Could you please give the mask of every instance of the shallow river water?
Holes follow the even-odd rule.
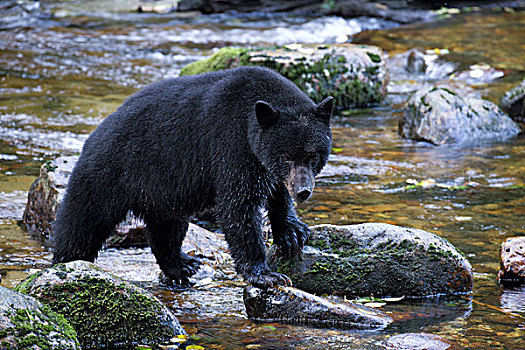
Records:
[[[391,22],[367,18],[349,20],[333,17],[311,19],[280,16],[252,16],[180,14],[133,14],[134,1],[77,1],[57,3],[51,1],[42,3],[28,2],[26,11],[6,10],[0,21],[0,269],[3,286],[11,287],[36,270],[49,265],[51,256],[49,248],[27,236],[20,223],[29,188],[44,161],[63,155],[77,154],[89,133],[130,94],[149,83],[177,74],[181,67],[226,45],[259,46],[292,43],[330,43],[348,41],[379,45],[387,51],[395,65],[395,56],[415,47],[425,50],[447,49],[450,54],[439,56],[436,76],[453,78],[448,84],[495,102],[525,76],[525,13],[498,11],[464,13],[430,23],[399,27]],[[470,295],[405,302],[388,306],[385,310],[406,314],[406,320],[380,332],[358,332],[316,329],[275,324],[261,325],[247,321],[242,302],[242,283],[227,270],[224,278],[202,287],[181,291],[160,288],[156,277],[158,270],[148,249],[109,250],[102,253],[99,263],[124,277],[149,288],[172,308],[196,344],[208,349],[327,349],[373,349],[389,335],[410,332],[424,332],[437,334],[465,348],[490,349],[523,349],[525,342],[525,290],[504,289],[496,282],[500,244],[505,238],[525,234],[525,140],[523,136],[502,143],[473,145],[466,147],[436,146],[404,140],[397,135],[397,121],[408,93],[423,84],[432,83],[427,77],[407,75],[393,68],[388,100],[381,106],[364,110],[339,112],[333,122],[334,142],[329,164],[317,183],[316,193],[309,202],[298,207],[299,215],[309,224],[325,223],[344,224],[383,222],[428,230],[446,238],[466,254],[474,268],[474,290]],[[497,79],[478,79],[471,65],[488,65],[504,75]],[[407,180],[435,182],[441,186],[408,186]]]

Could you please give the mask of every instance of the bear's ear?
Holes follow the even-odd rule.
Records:
[[[328,125],[330,124],[330,119],[332,115],[334,105],[332,96],[326,98],[315,107],[315,113],[318,117],[320,119],[325,123]]]
[[[263,129],[267,129],[276,123],[278,119],[278,112],[268,103],[264,101],[257,101],[255,105],[255,113],[257,120],[259,124]]]

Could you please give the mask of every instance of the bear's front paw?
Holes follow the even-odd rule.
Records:
[[[311,232],[308,226],[296,218],[293,218],[286,223],[282,228],[276,230],[273,235],[274,239],[274,243],[278,246],[280,255],[286,259],[291,259],[300,254],[301,251],[309,237]]]

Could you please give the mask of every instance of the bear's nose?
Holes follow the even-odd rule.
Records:
[[[297,191],[296,197],[299,202],[303,202],[307,200],[311,195],[312,193],[310,189],[308,188],[302,188]]]

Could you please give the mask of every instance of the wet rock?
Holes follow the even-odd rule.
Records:
[[[502,98],[500,102],[501,108],[514,120],[521,123],[525,123],[525,80],[524,80],[511,90],[506,93]]]
[[[406,333],[392,336],[384,341],[383,345],[386,349],[407,350],[447,350],[459,349],[459,347],[452,344],[441,337],[436,335],[424,333]]]
[[[287,1],[271,0],[253,0],[249,1],[237,0],[180,0],[178,7],[180,11],[198,10],[205,14],[220,13],[231,11],[240,12],[260,12],[264,13],[289,12],[306,15],[327,15],[347,17],[358,17],[363,16],[387,19],[401,23],[412,23],[423,20],[432,18],[432,13],[428,11],[413,9],[397,9],[389,6],[391,2],[386,2],[379,4],[374,1],[340,0],[328,2],[321,0],[291,0]]]
[[[433,87],[420,89],[407,102],[404,113],[399,122],[399,132],[401,136],[410,139],[429,142],[438,145],[454,143],[459,144],[470,144],[489,140],[494,141],[507,139],[517,135],[520,131],[519,126],[501,111],[495,104],[481,99],[470,97],[462,97],[457,93],[445,87]]]
[[[392,322],[392,318],[375,309],[351,303],[337,303],[308,293],[292,287],[282,287],[270,288],[266,290],[251,286],[247,286],[244,290],[244,302],[248,316],[251,320],[262,322],[279,322],[291,324],[299,324],[325,328],[356,329],[373,329],[384,328]]]
[[[14,289],[20,292],[33,296],[56,312],[64,316],[75,329],[82,347],[92,348],[124,346],[129,346],[139,344],[152,344],[169,343],[172,338],[180,335],[185,336],[185,332],[171,311],[155,297],[148,292],[102,270],[93,264],[82,261],[76,261],[65,264],[59,264],[30,276]]]
[[[78,159],[78,156],[62,157],[53,161],[49,161],[42,165],[40,169],[40,174],[31,186],[28,195],[28,201],[23,216],[23,222],[25,223],[29,233],[35,237],[47,240],[51,237],[51,223],[55,220],[58,204],[63,198],[68,181],[69,176],[75,165]]]
[[[190,75],[248,65],[256,65],[271,68],[279,72],[297,85],[315,101],[320,101],[328,95],[334,96],[337,109],[346,109],[354,107],[364,107],[381,103],[385,97],[388,78],[385,59],[380,48],[373,46],[346,44],[322,45],[299,45],[295,44],[276,49],[265,49],[253,50],[227,47],[220,50],[212,56],[205,60],[192,63],[181,70],[181,75]]]
[[[346,0],[335,1],[334,5],[326,9],[326,14],[335,15],[345,17],[358,17],[363,16],[381,18],[401,23],[413,23],[431,19],[434,15],[429,11],[414,9],[396,9],[390,6],[393,2],[386,1],[381,4],[374,1]]]
[[[498,275],[499,282],[505,284],[514,284],[525,283],[525,236],[519,237],[512,237],[505,240],[502,244],[500,258],[500,269]]]
[[[71,327],[64,317],[52,311],[33,297],[21,294],[7,288],[0,286],[0,348],[5,349],[62,349],[66,350],[75,349],[80,349],[80,347],[75,330]]]
[[[296,287],[314,294],[337,294],[349,296],[410,296],[421,297],[439,294],[463,293],[471,290],[473,280],[471,264],[451,243],[436,235],[422,230],[413,229],[378,223],[368,223],[357,225],[340,226],[330,225],[320,225],[312,227],[312,235],[309,240],[309,246],[305,246],[302,259],[287,261],[280,258],[275,250],[270,249],[269,258],[274,268],[290,277]]]
[[[427,65],[425,61],[425,55],[421,52],[417,50],[411,50],[408,55],[406,65],[406,69],[409,73],[416,74],[422,74],[426,73]]]

